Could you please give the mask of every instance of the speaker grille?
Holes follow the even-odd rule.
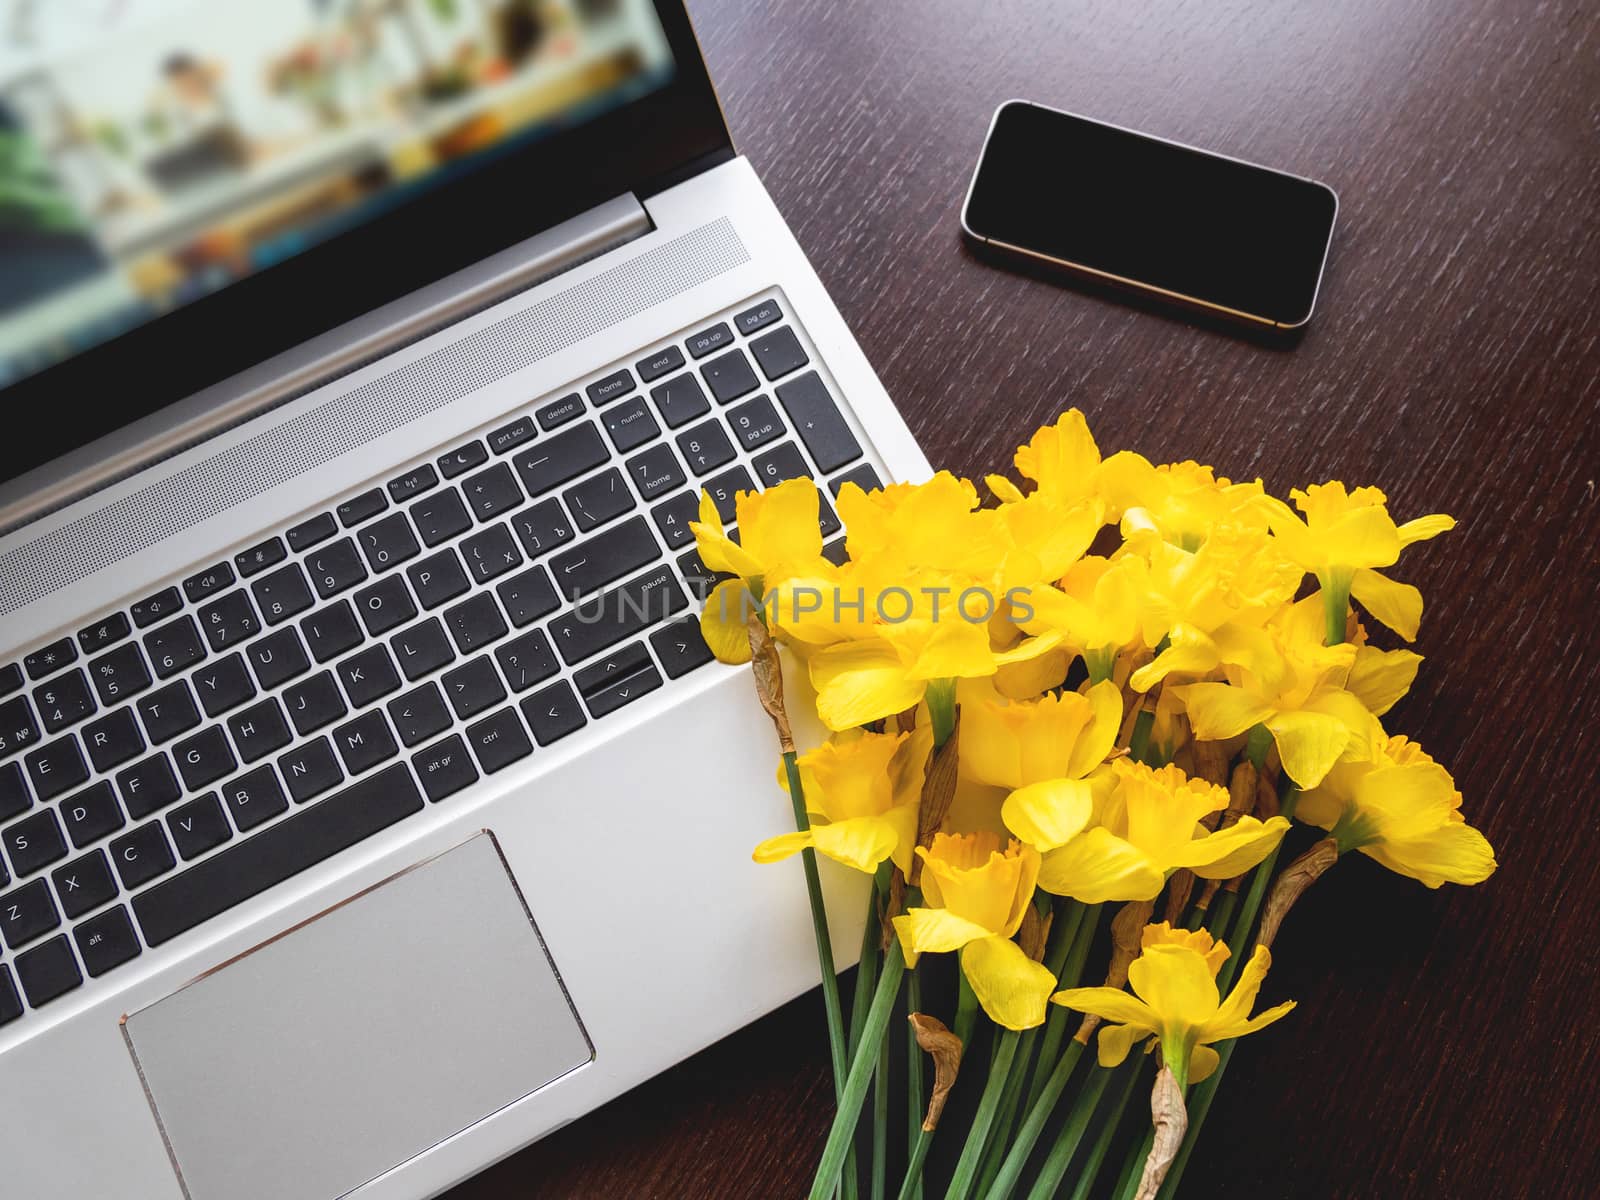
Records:
[[[727,217],[687,233],[307,411],[0,556],[0,614],[9,613],[165,539],[598,332],[749,260],[747,251]]]

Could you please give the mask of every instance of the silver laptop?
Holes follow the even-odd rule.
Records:
[[[817,963],[798,870],[753,865],[749,848],[792,820],[775,780],[773,739],[744,672],[711,662],[694,619],[708,580],[687,527],[703,487],[731,520],[734,494],[807,474],[821,485],[828,552],[841,552],[836,487],[923,475],[928,467],[757,176],[735,150],[678,0],[511,0],[451,2],[141,0],[133,4],[5,4],[0,25],[0,709],[0,1192],[11,1196],[223,1199],[433,1196],[814,985]],[[830,876],[838,913],[859,911],[846,881]]]

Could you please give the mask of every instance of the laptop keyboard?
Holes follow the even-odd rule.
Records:
[[[780,301],[772,296],[643,356],[341,503],[0,668],[0,1024],[16,1019],[333,855],[663,688],[709,662],[693,601],[715,583],[694,552],[689,527],[703,486],[730,523],[735,493],[799,476],[876,486],[878,479]],[[824,498],[820,523],[830,557],[842,554],[841,525]]]

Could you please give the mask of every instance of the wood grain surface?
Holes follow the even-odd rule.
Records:
[[[1084,408],[1104,449],[1134,448],[1157,461],[1193,457],[1279,490],[1331,477],[1383,487],[1398,517],[1445,510],[1462,522],[1454,534],[1409,552],[1401,571],[1429,601],[1417,648],[1427,656],[1417,689],[1385,722],[1413,735],[1454,770],[1470,817],[1496,844],[1502,868],[1485,887],[1430,892],[1358,858],[1313,890],[1280,937],[1270,998],[1299,997],[1293,1018],[1241,1046],[1184,1184],[1186,1197],[1588,1197],[1600,1192],[1600,952],[1600,711],[1596,622],[1600,615],[1600,318],[1600,9],[1589,0],[878,0],[693,0],[691,9],[734,131],[933,463],[973,475],[1003,466],[1020,438],[1070,404]],[[987,265],[961,247],[956,215],[993,108],[1021,96],[1316,177],[1337,189],[1343,205],[1317,317],[1297,346],[1279,350]],[[821,1008],[814,993],[457,1189],[452,1200],[574,1196],[793,1196],[803,1194],[832,1109]]]

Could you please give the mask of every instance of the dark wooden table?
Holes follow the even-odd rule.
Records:
[[[1495,843],[1502,869],[1485,887],[1431,892],[1358,859],[1313,889],[1280,938],[1272,991],[1302,1001],[1290,1020],[1241,1046],[1186,1179],[1185,1195],[1333,1197],[1592,1196],[1600,1186],[1600,938],[1600,706],[1596,622],[1600,617],[1600,319],[1600,8],[1580,0],[1164,0],[695,1],[691,6],[737,142],[757,168],[933,463],[975,476],[1006,464],[1016,442],[1069,404],[1084,408],[1104,449],[1134,448],[1156,461],[1192,457],[1278,490],[1331,477],[1383,487],[1401,517],[1444,510],[1462,522],[1452,535],[1407,554],[1402,573],[1426,593],[1420,685],[1386,722],[1415,736],[1455,771],[1470,817]],[[1318,315],[1298,347],[1279,351],[984,265],[959,244],[957,212],[992,109],[1007,97],[1031,98],[1329,181],[1343,204]],[[452,1200],[560,1196],[789,1196],[803,1194],[832,1109],[820,1002],[814,993],[459,1188]]]

